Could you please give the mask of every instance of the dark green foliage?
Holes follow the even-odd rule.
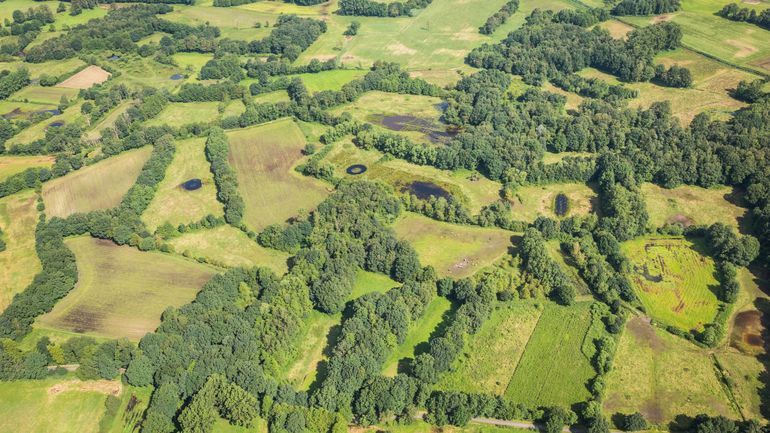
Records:
[[[521,254],[523,261],[523,267],[526,272],[550,289],[550,297],[560,304],[567,305],[571,304],[574,300],[576,293],[567,276],[558,264],[549,255],[546,249],[545,240],[540,232],[534,228],[530,228],[525,231],[521,245]]]
[[[488,18],[484,25],[479,28],[480,34],[490,35],[501,25],[505,23],[509,17],[517,11],[519,7],[519,0],[510,0],[504,5],[494,14]]]
[[[765,93],[762,89],[766,81],[761,80],[757,80],[750,82],[741,79],[733,93],[734,98],[750,103],[758,102],[760,99],[768,97],[768,93]]]
[[[24,353],[15,342],[8,340],[0,341],[0,380],[39,379],[45,378],[47,371],[48,357],[38,351],[31,351]]]
[[[575,413],[570,410],[557,406],[553,407],[545,408],[544,414],[541,420],[543,427],[543,431],[546,433],[560,433],[565,426],[569,426],[573,424],[577,421],[577,417]]]
[[[370,0],[341,0],[338,6],[339,8],[336,13],[340,15],[361,16],[390,17],[395,17],[409,15],[413,9],[426,8],[433,0],[407,0],[404,2],[395,2],[387,3]]]
[[[610,101],[635,98],[638,94],[636,90],[627,88],[621,85],[613,85],[607,84],[604,80],[593,78],[585,78],[575,74],[557,74],[550,79],[551,83],[558,87],[585,97],[608,100]],[[690,70],[684,69],[688,74]],[[670,87],[678,87],[672,85]]]
[[[204,386],[194,395],[180,414],[178,419],[183,432],[198,433],[211,432],[216,421],[220,417],[226,419],[232,424],[244,427],[250,427],[259,414],[259,402],[257,398],[240,387],[230,382],[223,376],[219,374],[210,375]]]
[[[676,65],[672,65],[668,70],[662,65],[657,65],[654,80],[660,84],[668,87],[683,88],[691,87],[693,81],[691,73],[687,68]]]
[[[614,15],[655,15],[674,12],[680,9],[680,0],[623,0],[619,3],[611,10]]]
[[[217,187],[217,198],[223,204],[225,212],[225,219],[228,223],[236,226],[240,224],[242,219],[245,206],[242,198],[239,193],[237,179],[235,171],[230,167],[228,161],[229,149],[229,145],[227,137],[222,129],[214,127],[210,131],[206,143],[205,151],[207,159],[211,164],[211,170],[214,176],[214,180]]]
[[[361,25],[359,21],[354,21],[350,23],[350,24],[343,34],[343,35],[348,36],[356,36]]]
[[[755,9],[741,8],[735,3],[730,3],[717,12],[717,14],[725,18],[735,21],[748,22],[757,25],[766,29],[770,29],[770,9],[765,9],[758,13]]]
[[[226,78],[232,80],[233,82],[237,82],[244,78],[244,72],[241,67],[239,59],[235,56],[226,56],[226,57],[210,60],[201,68],[200,75],[200,79],[204,80],[209,79],[221,79]]]
[[[622,420],[619,426],[622,430],[627,431],[636,431],[645,430],[648,428],[648,424],[646,420],[642,414],[638,412],[635,413],[622,415],[621,420]]]
[[[27,69],[22,67],[13,72],[6,70],[0,71],[0,99],[5,99],[15,92],[28,85],[30,81],[29,77],[29,73]]]
[[[326,23],[322,21],[306,18],[300,18],[294,15],[280,15],[270,35],[261,40],[249,42],[248,47],[249,51],[253,53],[265,53],[280,54],[292,61],[294,60],[322,34],[326,32],[327,28]]]
[[[747,235],[739,238],[732,228],[721,223],[715,223],[707,229],[707,240],[715,258],[720,261],[724,261],[732,264],[736,266],[748,266],[759,255],[759,242],[753,236]]]

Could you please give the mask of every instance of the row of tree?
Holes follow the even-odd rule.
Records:
[[[479,29],[480,34],[491,35],[500,26],[504,24],[519,8],[519,0],[510,0],[491,16],[486,21]]]
[[[407,0],[403,3],[398,1],[387,3],[370,0],[341,0],[338,5],[338,9],[336,13],[340,15],[357,16],[392,17],[396,17],[408,15],[415,9],[426,8],[433,0]]]
[[[766,29],[770,29],[770,9],[765,9],[758,13],[756,9],[745,8],[741,8],[735,3],[730,3],[717,12],[718,15],[734,21],[747,22],[757,25]]]

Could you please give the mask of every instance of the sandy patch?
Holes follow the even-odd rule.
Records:
[[[676,14],[672,13],[670,14],[664,14],[656,16],[652,19],[652,23],[654,24],[658,23],[665,22],[672,20]]]
[[[408,47],[400,43],[396,43],[388,46],[387,48],[392,54],[399,55],[412,55],[417,53],[417,50]]]
[[[118,396],[122,391],[122,385],[120,381],[108,380],[85,381],[75,380],[69,380],[51,386],[47,391],[49,396],[54,396],[64,392],[98,392],[104,394]]]
[[[111,74],[98,66],[91,65],[71,77],[60,83],[55,87],[79,89],[87,89],[96,84],[99,84],[107,80],[111,75]]]
[[[729,45],[739,50],[734,54],[734,57],[743,58],[751,55],[757,52],[757,48],[741,40],[731,39],[724,41]]]

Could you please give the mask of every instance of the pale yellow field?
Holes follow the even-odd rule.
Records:
[[[6,243],[6,250],[0,253],[0,312],[11,302],[13,295],[22,291],[30,284],[36,273],[40,271],[41,266],[35,250],[35,231],[37,220],[36,200],[37,196],[33,191],[25,191],[0,199],[0,228],[3,232],[2,238]]]

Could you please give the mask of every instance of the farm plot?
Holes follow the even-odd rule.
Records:
[[[142,216],[143,221],[153,230],[167,221],[174,226],[184,223],[198,221],[208,215],[221,216],[223,212],[223,208],[216,198],[216,189],[210,167],[204,153],[205,139],[201,138],[177,141],[174,159],[166,171],[166,175],[161,182],[155,195],[149,206]],[[201,182],[200,188],[191,190],[182,186],[185,182],[198,178]]]
[[[363,77],[369,71],[364,69],[339,69],[314,73],[308,73],[295,75],[290,77],[300,78],[307,89],[310,93],[314,93],[327,90],[340,90],[343,85],[355,79]]]
[[[108,241],[94,239],[89,237],[80,237],[66,240],[66,244],[75,254],[78,267],[78,283],[70,293],[56,304],[53,310],[38,319],[37,326],[116,338],[125,337],[136,340],[157,327],[160,322],[161,313],[169,306],[179,307],[190,302],[208,279],[216,273],[213,269],[187,259],[156,252],[142,252],[127,246],[117,246]]]
[[[575,403],[584,401],[591,396],[586,383],[596,375],[589,359],[583,352],[583,345],[592,323],[590,310],[591,302],[585,302],[566,307],[550,304],[546,306],[529,339],[517,367],[511,378],[504,395],[508,400],[535,406],[559,405],[568,407]]]
[[[25,191],[0,199],[0,228],[3,232],[2,237],[6,244],[6,250],[0,253],[0,312],[10,303],[14,295],[24,290],[32,281],[36,273],[40,271],[41,267],[35,248],[35,232],[38,216],[36,208],[36,201],[37,195],[32,191]]]
[[[529,222],[533,221],[539,216],[544,216],[555,219],[562,216],[585,215],[598,210],[597,194],[591,187],[584,184],[572,183],[526,186],[517,189],[515,198],[512,204],[512,214],[514,219]],[[564,195],[566,199],[566,207],[563,215],[557,215],[556,200],[558,195]]]
[[[246,109],[240,100],[225,104],[217,102],[199,102],[171,103],[166,106],[160,114],[146,123],[149,126],[173,125],[177,126],[192,123],[206,123],[216,121],[222,117],[239,115]]]
[[[708,352],[700,349],[688,342],[650,325],[648,320],[640,317],[633,317],[629,321],[619,343],[612,369],[608,376],[606,384],[607,396],[604,400],[604,409],[606,414],[641,412],[649,422],[663,426],[680,414],[694,416],[701,413],[726,416],[735,420],[738,416],[726,395],[718,378],[714,363]]]
[[[703,325],[712,321],[716,315],[719,302],[715,293],[719,286],[715,276],[715,266],[712,259],[701,254],[701,245],[687,239],[662,237],[662,238],[644,238],[623,243],[621,247],[623,254],[628,257],[633,268],[633,272],[630,276],[632,285],[650,317],[685,330],[702,329]]]
[[[423,265],[432,265],[439,275],[460,278],[469,276],[486,266],[490,265],[504,256],[512,245],[512,233],[500,229],[466,226],[440,222],[415,214],[408,214],[395,222],[394,228],[398,237],[407,241],[415,248]]]
[[[245,201],[245,210],[244,221],[253,230],[260,230],[273,223],[281,223],[298,214],[301,210],[310,211],[328,195],[327,187],[320,181],[302,176],[294,171],[294,166],[304,158],[302,152],[306,142],[302,133],[292,120],[283,120],[261,126],[228,132],[230,147],[230,156],[229,161],[237,174],[239,189]]]
[[[43,198],[46,205],[46,214],[50,217],[65,217],[77,212],[87,212],[99,209],[107,209],[117,206],[125,194],[135,182],[144,164],[150,156],[152,148],[147,147],[140,149],[132,150],[99,162],[43,184]]]
[[[732,188],[726,187],[720,187],[707,189],[693,186],[681,186],[671,189],[666,189],[646,182],[641,188],[652,225],[658,227],[668,223],[678,223],[686,226],[693,225],[709,225],[720,222],[737,228],[742,220],[746,217],[747,210],[734,204],[734,192]],[[708,206],[708,212],[704,212],[704,205]]]
[[[9,139],[6,143],[7,148],[17,144],[26,144],[41,139],[45,139],[47,130],[54,125],[62,125],[77,124],[83,127],[87,127],[87,121],[81,111],[82,102],[78,102],[68,107],[60,113],[47,119],[34,124],[24,129]],[[41,106],[37,105],[35,112],[47,111],[45,105]],[[53,109],[58,110],[58,108]]]
[[[41,156],[4,156],[0,157],[0,182],[13,175],[21,172],[29,168],[44,167],[50,168],[55,161],[55,157],[43,155]]]
[[[492,313],[477,334],[471,336],[467,339],[464,350],[447,375],[438,384],[438,389],[460,391],[472,393],[491,393],[497,395],[503,395],[522,356],[525,348],[542,314],[542,310],[532,303],[523,303],[518,302],[503,304]]]
[[[231,226],[221,226],[208,230],[200,230],[185,234],[169,242],[176,252],[192,258],[204,258],[209,262],[230,267],[242,266],[246,267],[261,266],[268,267],[280,276],[287,271],[288,254],[262,247],[241,231]]]
[[[87,89],[97,84],[101,84],[110,78],[111,74],[99,66],[91,65],[58,84],[56,87],[74,89]]]
[[[72,99],[76,97],[78,93],[78,89],[55,87],[44,87],[37,85],[30,85],[14,93],[8,97],[8,101],[16,101],[47,105],[58,106],[63,96],[68,99]]]

